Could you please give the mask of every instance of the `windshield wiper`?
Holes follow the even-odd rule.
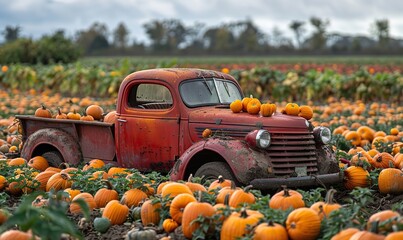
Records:
[[[229,90],[229,89],[226,82],[223,82],[224,87],[229,97],[231,97]]]
[[[207,81],[203,75],[204,84],[206,85],[206,86],[210,93],[211,96],[213,94],[212,91],[209,86],[207,82]]]

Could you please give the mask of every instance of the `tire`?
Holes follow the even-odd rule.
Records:
[[[26,159],[30,159],[36,155],[42,155],[51,152],[56,152],[60,155],[62,160],[71,165],[76,165],[80,163],[83,159],[81,149],[78,141],[73,138],[70,134],[60,129],[46,128],[38,130],[29,136],[23,146],[21,153],[21,157]],[[41,149],[39,152],[37,147],[42,145],[49,145],[51,148]],[[57,160],[55,153],[50,155],[50,158]]]
[[[203,181],[209,180],[213,181],[217,179],[220,174],[225,179],[227,179],[233,181],[238,185],[239,185],[238,181],[237,180],[234,176],[230,168],[227,163],[221,162],[210,162],[203,165],[196,171],[194,175],[195,177],[199,177],[203,179]]]
[[[63,156],[57,151],[50,151],[42,154],[42,158],[43,156],[48,162],[50,166],[55,167],[59,167],[64,161]]]

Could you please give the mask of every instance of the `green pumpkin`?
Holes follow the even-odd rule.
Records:
[[[131,218],[134,220],[132,221],[136,221],[141,219],[141,207],[134,207],[133,209],[132,207],[131,214]]]
[[[127,233],[125,240],[154,240],[157,238],[157,234],[155,230],[153,229],[134,228]]]
[[[93,224],[94,222],[94,229],[99,232],[102,233],[104,233],[108,230],[111,225],[111,223],[109,219],[101,217],[97,217],[96,219],[95,217]]]

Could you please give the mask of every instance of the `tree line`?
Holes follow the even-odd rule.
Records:
[[[58,41],[64,42],[63,46],[67,47],[67,41],[72,43],[68,47],[70,54],[78,57],[82,55],[88,56],[95,55],[111,56],[116,55],[165,55],[169,54],[182,55],[248,55],[289,54],[295,55],[300,54],[401,54],[403,50],[403,40],[391,37],[389,31],[390,27],[387,19],[375,20],[371,25],[370,35],[366,36],[360,35],[354,36],[341,33],[334,33],[327,31],[331,21],[312,16],[308,21],[295,20],[289,23],[289,28],[293,33],[294,39],[285,36],[283,32],[275,26],[269,34],[264,32],[250,19],[223,23],[217,26],[207,26],[201,22],[187,25],[178,19],[151,20],[142,26],[148,39],[147,43],[130,39],[130,29],[122,21],[111,32],[105,23],[94,22],[88,29],[78,30],[74,37],[66,37],[64,31],[60,30],[50,35],[43,36],[38,42],[45,40],[46,44],[58,46]],[[6,26],[3,33],[5,41],[0,48],[0,59],[5,46],[10,46],[14,43],[13,49],[25,44],[35,41],[21,37],[21,26]],[[306,33],[309,25],[314,29],[311,33]],[[60,55],[55,61],[63,61]],[[23,41],[23,43],[15,44],[16,41]],[[71,50],[77,47],[77,51]],[[34,47],[39,50],[39,46]]]

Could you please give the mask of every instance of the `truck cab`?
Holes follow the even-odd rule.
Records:
[[[75,145],[75,151],[80,151],[73,163],[98,158],[128,168],[136,168],[143,172],[154,171],[169,173],[171,180],[180,180],[187,179],[189,175],[213,179],[221,175],[225,178],[234,180],[239,185],[251,185],[261,189],[274,189],[284,185],[300,187],[322,184],[337,184],[343,179],[331,148],[327,144],[330,139],[330,130],[323,127],[314,128],[310,122],[301,117],[276,113],[271,117],[264,117],[243,112],[235,114],[229,108],[231,101],[244,98],[238,82],[231,76],[220,72],[200,69],[169,68],[144,70],[130,74],[122,81],[119,91],[116,110],[118,118],[114,124],[71,122],[51,119],[43,121],[34,117],[16,116],[21,120],[24,131],[23,138],[26,142],[22,152],[23,157],[28,158],[38,155],[49,155],[44,146],[49,146],[53,155],[62,156],[62,161],[72,161],[64,157],[66,151],[54,136],[49,143],[43,135],[50,129],[58,131],[59,135],[67,134],[71,145]],[[208,138],[202,138],[202,132],[208,128],[214,133]],[[41,140],[36,140],[33,136],[37,130],[42,130]],[[96,154],[104,151],[108,154]],[[36,146],[41,146],[39,151]]]

